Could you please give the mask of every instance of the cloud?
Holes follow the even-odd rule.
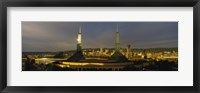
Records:
[[[148,48],[149,47],[153,48],[154,47],[178,47],[178,22],[116,22],[62,22],[37,22],[26,21],[22,22],[22,47],[23,51],[53,51],[72,50],[76,49],[76,40],[80,24],[82,27],[82,37],[83,47],[86,48],[91,48],[110,47],[110,48],[114,47],[115,43],[116,24],[120,25],[119,26],[120,38],[121,47],[125,47],[129,44],[130,44],[134,47]]]

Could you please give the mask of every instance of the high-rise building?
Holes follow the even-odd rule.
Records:
[[[126,52],[126,56],[129,60],[131,58],[132,54],[131,49],[131,45],[127,45]]]

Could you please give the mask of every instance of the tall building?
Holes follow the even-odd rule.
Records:
[[[128,60],[120,51],[120,36],[118,28],[118,24],[117,26],[116,33],[116,40],[115,47],[115,51],[113,55],[111,55],[110,59],[113,60],[118,61],[116,62],[121,62],[128,61]]]
[[[81,29],[82,30],[80,25],[79,30],[79,31],[77,39],[77,49],[74,55],[67,59],[67,61],[76,61],[85,60],[85,58],[82,51],[82,33]]]
[[[129,60],[131,58],[132,54],[131,49],[131,45],[127,45],[126,52],[126,56]]]

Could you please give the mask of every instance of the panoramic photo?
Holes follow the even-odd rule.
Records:
[[[30,21],[21,21],[22,31],[22,71],[178,71],[178,22],[56,22]]]

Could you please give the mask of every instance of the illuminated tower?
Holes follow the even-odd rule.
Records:
[[[79,31],[77,39],[77,51],[82,51],[82,37],[81,33],[82,35],[81,30],[81,25],[79,28]]]
[[[120,51],[120,38],[119,33],[118,26],[117,24],[117,28],[116,31],[117,29],[116,33],[116,37],[115,50],[114,54],[109,58],[112,60],[114,60],[118,62],[127,62],[128,60]]]
[[[81,30],[82,30],[80,25],[79,30],[79,31],[77,39],[77,49],[76,53],[67,59],[67,61],[74,61],[72,62],[77,61],[85,60],[85,58],[82,51],[82,34]]]
[[[120,37],[118,29],[118,25],[117,25],[116,38],[116,46],[115,50],[118,51],[120,50]]]

